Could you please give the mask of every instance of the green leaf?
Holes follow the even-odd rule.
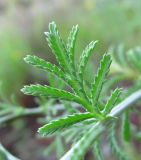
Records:
[[[95,113],[95,116],[98,116],[96,117],[102,119],[102,116],[92,110],[92,106],[87,103],[87,101],[86,101],[80,97],[78,97],[78,96],[66,91],[58,89],[44,85],[45,86],[41,85],[37,84],[37,85],[24,86],[24,88],[20,90],[24,93],[24,94],[36,96],[44,96],[52,98],[56,98],[68,101],[73,101],[77,103],[82,105],[87,111]]]
[[[103,84],[105,81],[106,76],[109,70],[109,69],[111,62],[111,56],[108,54],[104,54],[103,59],[101,61],[100,66],[98,70],[98,72],[94,80],[94,83],[92,85],[91,95],[91,99],[92,103],[96,110],[97,109],[98,111],[97,105],[99,96],[102,89]]]
[[[36,96],[44,96],[52,98],[56,98],[65,100],[69,101],[80,102],[80,98],[77,96],[72,94],[72,93],[62,90],[51,87],[45,85],[43,86],[38,84],[36,85],[24,86],[24,88],[20,90],[24,93],[24,94]]]
[[[82,80],[84,72],[84,71],[86,67],[88,60],[94,49],[96,44],[98,41],[93,41],[87,46],[86,47],[83,52],[80,58],[79,70],[79,74]]]
[[[64,79],[62,80],[66,81],[65,74],[62,70],[55,65],[40,58],[36,56],[28,55],[24,58],[24,59],[26,63],[30,64],[38,68],[42,69],[46,71],[48,71],[52,73],[58,77],[59,78]]]
[[[65,45],[59,33],[56,25],[55,22],[53,22],[49,24],[49,32],[45,32],[45,35],[47,35],[47,40],[49,45],[52,50],[52,51],[55,55],[57,60],[60,65],[66,72],[70,71],[69,66],[69,60],[68,53],[66,49]]]
[[[127,142],[129,142],[131,138],[131,135],[130,124],[128,112],[127,110],[123,115],[122,120],[122,133],[123,139]]]
[[[68,117],[57,119],[59,120],[54,120],[40,128],[39,128],[38,132],[44,136],[49,135],[47,134],[52,134],[57,131],[59,131],[63,129],[71,126],[75,124],[90,118],[95,118],[94,114],[86,112],[87,113],[76,113],[72,115],[66,116]]]
[[[69,54],[70,63],[72,66],[73,68],[75,66],[74,59],[74,52],[76,41],[77,34],[79,29],[78,25],[74,26],[73,25],[72,29],[69,34],[67,42],[67,47]]]
[[[98,122],[96,125],[92,126],[92,128],[85,132],[85,133],[81,139],[65,154],[60,160],[78,160],[82,159],[88,150],[89,148],[97,138],[100,133],[104,130],[104,128],[101,124],[100,126]]]
[[[121,89],[120,88],[116,88],[112,93],[108,101],[107,102],[103,112],[105,114],[107,114],[111,111],[115,104],[118,99],[121,92]]]

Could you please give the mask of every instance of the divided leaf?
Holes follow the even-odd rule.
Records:
[[[85,70],[88,60],[94,49],[96,44],[98,41],[94,41],[90,42],[90,44],[88,46],[87,45],[83,52],[80,58],[79,70],[79,74],[82,80],[83,78],[84,70]]]
[[[76,113],[72,115],[69,115],[68,117],[57,119],[59,120],[54,120],[40,128],[39,128],[38,132],[44,136],[49,135],[47,134],[52,134],[57,131],[59,131],[65,128],[70,127],[70,126],[83,121],[87,119],[94,118],[95,118],[94,114],[87,112],[85,113]]]
[[[73,101],[78,103],[80,102],[80,98],[77,96],[72,94],[72,93],[62,90],[51,87],[45,85],[43,86],[38,84],[38,85],[23,86],[25,87],[22,89],[21,90],[24,94],[36,96],[44,96],[48,97],[61,99],[69,101]]]
[[[79,29],[78,25],[74,26],[73,25],[72,29],[69,34],[67,42],[67,47],[69,54],[70,64],[72,64],[73,68],[75,66],[74,61],[74,52],[76,41],[77,34]]]
[[[65,75],[63,71],[55,65],[40,58],[36,56],[28,55],[24,58],[24,59],[26,63],[30,64],[38,68],[42,69],[46,71],[48,71],[52,73],[58,77],[59,78],[64,79],[62,80],[66,81]]]
[[[24,86],[24,88],[20,90],[24,93],[24,94],[36,96],[44,96],[52,98],[60,99],[68,101],[72,101],[82,105],[84,108],[85,109],[90,112],[93,112],[98,119],[102,119],[104,117],[100,115],[94,111],[93,110],[91,106],[92,105],[89,105],[87,101],[86,101],[80,97],[78,97],[78,96],[66,91],[59,89],[51,87],[50,87],[46,85],[42,86],[44,85],[36,84],[38,85],[30,85]]]
[[[48,44],[52,50],[52,51],[55,55],[58,62],[63,69],[68,72],[69,70],[70,72],[69,66],[68,59],[69,61],[68,56],[68,54],[64,43],[62,39],[63,38],[61,38],[56,25],[55,22],[53,22],[49,24],[49,32],[45,32],[45,35],[47,35],[47,38]]]
[[[115,104],[118,99],[121,92],[121,89],[120,88],[116,88],[112,93],[108,101],[107,102],[103,112],[105,115],[109,113],[111,111]]]
[[[99,96],[102,89],[103,84],[105,81],[107,73],[108,73],[111,62],[111,56],[108,54],[104,54],[103,59],[101,61],[100,66],[98,70],[98,72],[94,80],[94,83],[92,84],[91,97],[91,101],[94,107],[98,110],[99,109],[95,107],[97,107],[96,104],[97,106]]]

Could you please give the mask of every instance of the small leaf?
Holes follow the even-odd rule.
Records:
[[[20,90],[24,93],[24,94],[36,96],[44,96],[52,98],[56,98],[68,101],[73,101],[77,103],[82,105],[87,111],[95,113],[95,116],[98,116],[96,117],[101,119],[104,117],[102,116],[97,113],[93,111],[92,106],[87,103],[87,101],[86,101],[80,97],[78,97],[78,96],[66,91],[59,89],[58,89],[44,85],[44,86],[38,84],[36,85],[24,86],[24,88]]]
[[[42,69],[46,71],[48,71],[52,73],[58,77],[64,80],[65,81],[66,81],[65,74],[62,70],[55,65],[40,58],[36,56],[28,55],[24,58],[24,59],[26,63],[30,64],[38,68]]]
[[[119,96],[121,92],[121,89],[120,88],[116,88],[112,93],[112,94],[107,102],[103,112],[104,114],[108,114],[114,106],[116,102],[117,101]]]
[[[24,88],[20,90],[24,93],[24,94],[36,96],[45,96],[53,98],[63,99],[64,100],[78,102],[80,101],[79,97],[76,96],[69,92],[62,90],[51,87],[45,85],[43,86],[38,84],[36,85],[24,86]]]
[[[67,50],[68,48],[70,62],[73,67],[75,66],[74,61],[74,52],[76,40],[77,34],[79,29],[78,25],[74,26],[73,25],[72,29],[69,34],[67,42]]]
[[[130,125],[128,111],[127,111],[123,114],[122,121],[122,133],[123,139],[127,142],[129,142],[131,138],[131,134]]]
[[[70,71],[69,67],[69,63],[67,62],[69,62],[68,55],[65,45],[60,35],[56,25],[55,22],[53,22],[49,24],[49,32],[45,32],[45,35],[47,35],[47,40],[49,45],[52,50],[52,51],[55,55],[58,62],[63,69],[68,72],[69,71]]]
[[[76,113],[72,115],[69,115],[68,117],[57,119],[59,120],[54,120],[40,128],[39,128],[38,132],[44,136],[49,135],[47,134],[52,134],[57,131],[59,131],[65,128],[70,127],[70,126],[83,121],[90,118],[94,118],[95,117],[94,114],[86,112],[87,113]]]
[[[104,54],[103,59],[101,61],[99,69],[97,74],[94,80],[94,83],[92,85],[91,95],[91,99],[93,106],[97,107],[96,104],[97,106],[99,96],[102,89],[103,84],[105,81],[106,76],[109,70],[109,69],[111,62],[111,56],[108,54]]]
[[[79,74],[82,80],[84,72],[84,71],[86,67],[88,60],[94,49],[96,44],[98,41],[93,41],[87,46],[86,47],[83,52],[80,58],[79,70]]]

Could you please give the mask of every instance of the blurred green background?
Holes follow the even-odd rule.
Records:
[[[42,74],[42,72],[25,64],[23,60],[24,56],[28,54],[35,54],[55,63],[55,59],[52,54],[46,42],[44,32],[48,30],[48,23],[55,20],[64,39],[68,36],[67,34],[73,25],[78,24],[80,29],[77,43],[76,54],[76,58],[78,59],[84,47],[92,40],[99,40],[96,50],[97,54],[91,57],[91,64],[95,63],[95,59],[99,58],[101,54],[108,51],[110,46],[116,46],[123,44],[127,50],[128,49],[136,46],[140,46],[141,42],[141,0],[71,0],[0,0],[0,79],[1,91],[6,97],[10,98],[12,94],[16,94],[17,97],[21,98],[21,102],[25,101],[20,91],[24,84],[27,84],[32,82],[45,83],[46,79],[46,75]],[[37,159],[36,150],[40,148],[40,145],[33,141],[29,144],[22,142],[25,146],[28,144],[27,151],[29,146],[31,152],[26,155],[23,153],[18,153],[26,160],[30,159],[31,153],[35,154],[31,159]],[[19,147],[16,152],[22,152],[23,147],[16,145]],[[34,134],[29,135],[31,136],[24,135],[24,139],[27,136],[30,140]],[[29,104],[31,103],[25,102],[24,104]]]

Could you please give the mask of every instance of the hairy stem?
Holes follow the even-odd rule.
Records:
[[[139,90],[133,93],[133,94],[128,97],[123,101],[113,108],[110,114],[112,116],[117,116],[121,114],[124,110],[130,107],[131,107],[131,105],[135,103],[137,100],[141,98],[141,90]]]

